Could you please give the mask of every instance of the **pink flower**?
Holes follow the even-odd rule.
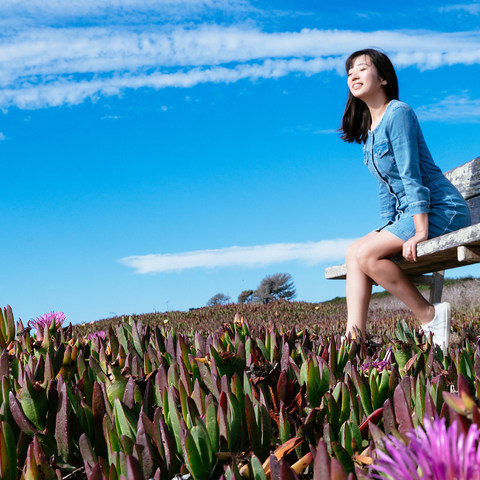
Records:
[[[385,369],[390,369],[391,366],[389,361],[385,360],[374,360],[376,361],[367,362],[360,365],[360,368],[364,373],[369,371],[370,367],[375,368],[376,368],[378,372],[382,372]]]
[[[102,330],[100,331],[96,331],[87,335],[87,339],[93,340],[96,338],[100,338],[104,340],[106,337],[106,332]]]
[[[476,424],[472,424],[466,434],[459,430],[456,421],[451,426],[446,427],[444,418],[431,422],[426,418],[424,422],[424,428],[418,427],[410,431],[407,435],[410,440],[408,445],[399,439],[392,436],[386,437],[383,451],[379,449],[377,463],[372,465],[369,479],[410,480],[480,480],[480,429]]]
[[[38,332],[43,332],[46,325],[50,329],[54,323],[56,327],[61,327],[66,319],[65,313],[58,311],[56,312],[52,311],[48,313],[40,316],[28,322],[28,325],[33,328]]]

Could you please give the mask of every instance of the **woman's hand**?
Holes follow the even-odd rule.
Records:
[[[416,234],[405,242],[403,245],[402,252],[403,256],[407,261],[412,262],[417,262],[417,244],[428,239],[428,214],[418,214],[414,216],[414,221],[416,229]]]
[[[417,262],[417,244],[427,238],[419,237],[418,238],[416,233],[416,235],[412,237],[403,244],[403,248],[402,252],[403,256],[407,261],[412,262]]]

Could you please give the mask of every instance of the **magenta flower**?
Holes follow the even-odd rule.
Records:
[[[361,364],[359,368],[364,372],[362,373],[368,373],[370,367],[377,369],[378,373],[381,373],[383,370],[391,368],[391,363],[390,359],[392,354],[392,347],[390,346],[387,351],[383,360],[376,360],[368,362]]]
[[[379,373],[383,371],[385,369],[390,369],[390,361],[386,360],[374,360],[376,361],[367,362],[360,365],[360,368],[364,373],[369,371],[370,367],[375,368],[376,368]]]
[[[87,335],[87,339],[93,340],[96,338],[100,338],[104,340],[106,337],[106,332],[103,330],[99,331],[96,331]]]
[[[61,327],[66,319],[65,313],[58,311],[56,312],[52,311],[48,313],[40,316],[28,322],[29,326],[33,328],[38,332],[41,331],[42,333],[46,325],[50,329],[54,323],[56,327]]]
[[[444,418],[432,422],[425,418],[424,428],[418,427],[410,431],[407,435],[410,441],[408,445],[393,436],[387,436],[384,445],[384,451],[377,449],[377,462],[372,467],[368,478],[374,479],[405,480],[480,480],[480,430],[476,424],[471,425],[466,435],[459,430],[456,421],[451,426],[446,427]]]

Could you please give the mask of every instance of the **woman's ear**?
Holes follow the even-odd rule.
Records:
[[[381,85],[387,85],[388,82],[384,79],[380,78],[381,82]]]

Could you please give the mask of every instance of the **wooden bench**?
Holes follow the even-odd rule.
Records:
[[[417,253],[418,261],[414,263],[408,262],[400,255],[391,258],[409,276],[416,285],[430,285],[430,303],[437,303],[441,301],[443,286],[444,270],[472,264],[480,263],[480,156],[473,160],[462,165],[444,174],[457,188],[468,203],[472,218],[472,225],[468,227],[417,244]],[[328,279],[346,279],[346,264],[326,268],[324,276]]]

